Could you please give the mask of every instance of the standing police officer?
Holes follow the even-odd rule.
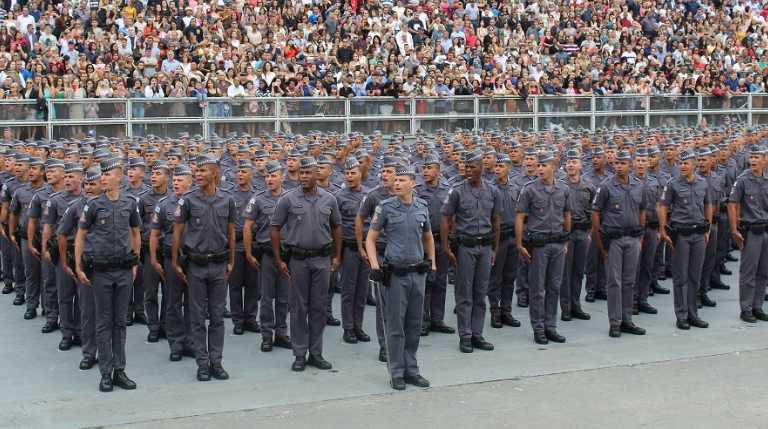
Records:
[[[276,264],[282,275],[289,279],[291,294],[291,335],[295,360],[292,366],[292,371],[303,371],[308,364],[322,370],[331,369],[332,365],[322,357],[322,338],[327,319],[327,295],[331,272],[335,272],[339,264],[342,245],[340,227],[341,219],[336,200],[330,193],[317,187],[316,180],[317,161],[311,157],[305,157],[300,160],[299,176],[300,186],[288,192],[279,200],[272,218],[271,241]],[[280,254],[281,237],[284,233],[288,254],[288,264]],[[309,350],[309,360],[305,357]]]
[[[253,196],[245,209],[245,220],[243,228],[243,241],[245,257],[251,267],[259,272],[259,285],[261,289],[261,296],[259,312],[260,316],[262,340],[261,349],[264,353],[272,351],[274,346],[291,349],[292,345],[288,333],[287,320],[289,297],[288,281],[279,271],[275,263],[270,237],[271,226],[270,222],[278,201],[285,192],[282,186],[284,174],[282,165],[277,161],[269,161],[265,167],[266,177],[265,182],[266,190]]]
[[[169,167],[166,163],[158,161],[153,164],[151,168],[150,178],[151,188],[139,195],[139,206],[142,219],[142,238],[141,257],[142,265],[141,269],[142,283],[144,289],[143,304],[147,318],[148,333],[147,341],[151,343],[158,342],[161,336],[166,336],[164,325],[165,313],[163,304],[167,294],[163,292],[161,305],[158,305],[158,291],[161,280],[158,273],[152,266],[149,246],[150,228],[151,220],[159,200],[165,197],[168,192],[168,182],[170,175]]]
[[[136,389],[136,384],[125,375],[126,316],[130,299],[131,283],[136,275],[136,266],[140,249],[140,230],[141,220],[136,199],[121,192],[119,187],[122,176],[122,167],[118,158],[102,162],[102,182],[104,186],[104,193],[89,200],[83,208],[75,241],[75,259],[76,273],[80,282],[93,288],[96,314],[96,332],[99,366],[102,377],[99,387],[102,392],[112,391],[114,385],[126,389]],[[85,254],[86,240],[92,253]]]
[[[531,183],[522,189],[517,205],[516,230],[516,238],[517,246],[522,258],[530,261],[528,272],[529,296],[529,312],[534,335],[534,341],[538,344],[546,344],[550,341],[564,343],[567,339],[556,331],[560,287],[565,264],[565,252],[571,226],[571,218],[568,185],[554,179],[556,161],[551,152],[544,152],[538,155],[539,180]]]
[[[434,244],[426,201],[414,197],[415,172],[401,165],[396,172],[393,189],[395,196],[381,202],[375,211],[366,241],[373,279],[384,284],[385,306],[386,345],[392,389],[404,390],[407,383],[420,387],[429,387],[429,381],[420,375],[416,359],[424,310],[424,298],[426,275],[429,270],[436,271]],[[387,242],[382,265],[378,259],[376,244],[380,230],[386,230]],[[422,237],[414,241],[413,237]]]
[[[172,264],[178,276],[189,288],[192,345],[195,350],[195,356],[198,367],[197,374],[198,381],[209,381],[212,376],[221,381],[230,377],[222,365],[224,338],[224,317],[227,289],[227,279],[233,268],[235,256],[235,222],[237,214],[232,196],[217,188],[219,173],[218,160],[210,153],[198,157],[198,167],[195,176],[198,187],[186,193],[179,199],[175,214],[172,248]],[[179,251],[183,251],[186,261],[186,271],[182,270],[179,259]],[[206,328],[206,314],[210,320]]]
[[[738,176],[731,190],[728,209],[731,232],[735,243],[741,251],[741,258],[739,270],[739,296],[741,311],[740,318],[745,322],[754,323],[758,320],[768,321],[768,315],[762,309],[768,275],[768,187],[765,176],[766,150],[760,143],[750,147],[748,160],[749,169]]]
[[[678,168],[680,174],[666,185],[662,194],[657,208],[660,224],[660,237],[673,252],[672,256],[673,290],[675,312],[677,320],[675,325],[680,329],[688,329],[692,326],[706,329],[709,324],[698,317],[697,301],[706,246],[712,214],[710,195],[706,180],[696,174],[696,156],[692,149],[685,149],[680,152]]]
[[[610,337],[618,337],[624,332],[644,336],[645,330],[632,323],[632,307],[634,296],[633,292],[640,253],[641,240],[645,227],[645,209],[646,203],[643,187],[639,180],[630,175],[631,156],[627,150],[620,150],[616,156],[614,166],[616,174],[598,187],[594,201],[592,217],[593,233],[601,258],[606,264],[606,285],[608,296],[608,314],[610,326],[609,333]]]
[[[656,177],[649,174],[648,170],[649,164],[648,152],[646,148],[637,148],[634,163],[634,175],[642,184],[647,202],[645,229],[642,242],[633,303],[633,315],[642,312],[648,314],[657,314],[658,310],[647,302],[654,279],[654,261],[657,249],[659,230],[659,220],[656,209],[656,204],[661,193],[661,188]]]
[[[456,256],[451,249],[448,241],[443,240],[443,251],[456,270],[455,291],[460,352],[471,353],[475,347],[482,350],[493,350],[493,344],[485,340],[482,334],[484,326],[486,309],[486,298],[491,268],[499,245],[500,235],[500,221],[499,210],[501,204],[497,190],[490,184],[482,181],[482,152],[474,151],[465,155],[465,169],[468,178],[452,188],[442,209],[441,237],[447,237],[450,232],[455,230],[458,247]]]

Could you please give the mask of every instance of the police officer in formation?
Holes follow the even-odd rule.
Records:
[[[202,155],[198,158],[195,176],[197,187],[184,194],[178,201],[175,211],[171,254],[173,267],[179,278],[189,288],[191,341],[198,367],[197,376],[198,381],[209,381],[212,377],[222,381],[230,378],[222,363],[225,330],[224,318],[227,290],[227,280],[234,267],[236,248],[235,225],[237,214],[234,200],[231,195],[218,189],[217,183],[220,173],[218,159],[211,155]],[[183,252],[183,263],[178,255]]]
[[[75,239],[75,271],[80,283],[93,288],[96,319],[96,338],[99,367],[102,377],[98,388],[103,392],[111,391],[114,385],[124,389],[136,389],[136,384],[125,374],[126,360],[126,316],[130,299],[131,285],[137,274],[138,257],[140,250],[140,231],[141,221],[137,200],[119,189],[123,174],[121,160],[114,158],[102,163],[101,167],[102,173],[103,193],[86,201],[78,223],[78,229]],[[90,253],[85,253],[87,241]]]
[[[698,306],[712,307],[711,290],[729,287],[719,277],[728,274],[731,245],[742,249],[739,286],[742,321],[768,320],[762,309],[768,267],[768,182],[765,178],[767,127],[733,127],[707,131],[674,128],[556,133],[517,130],[418,134],[413,145],[397,134],[389,143],[376,136],[320,134],[213,137],[209,142],[198,136],[173,141],[151,136],[130,140],[105,138],[52,142],[0,143],[2,292],[13,295],[29,320],[44,312],[43,334],[61,330],[60,351],[82,346],[81,370],[100,365],[102,390],[136,387],[125,373],[125,326],[147,319],[149,343],[167,336],[171,362],[194,356],[199,380],[229,378],[223,366],[224,317],[229,300],[235,334],[261,330],[261,350],[292,349],[296,372],[308,364],[324,370],[332,366],[323,356],[324,329],[336,322],[329,308],[336,282],[341,288],[342,341],[351,345],[371,340],[363,328],[365,301],[376,302],[380,361],[388,361],[391,387],[428,386],[415,362],[420,335],[455,332],[445,317],[446,291],[453,287],[460,351],[494,348],[483,336],[486,306],[491,306],[490,326],[520,326],[510,310],[515,291],[518,306],[528,307],[536,343],[566,341],[557,331],[557,307],[562,321],[591,318],[582,308],[582,283],[586,274],[585,302],[608,297],[609,336],[644,333],[631,316],[659,313],[649,299],[669,291],[659,284],[669,267],[673,280],[677,328],[706,327]]]
[[[414,195],[415,172],[405,166],[399,166],[394,174],[393,197],[383,200],[376,208],[366,240],[366,246],[370,260],[372,276],[384,286],[384,319],[389,373],[393,390],[404,390],[408,383],[423,388],[430,385],[429,381],[421,375],[416,358],[423,320],[425,283],[428,270],[436,271],[434,243],[431,231],[430,218],[426,202]],[[381,230],[386,230],[387,241],[383,260],[379,261],[376,247],[378,236]]]

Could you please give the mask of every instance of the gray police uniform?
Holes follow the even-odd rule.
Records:
[[[142,313],[146,312],[148,329],[152,333],[158,333],[164,331],[165,307],[165,302],[158,303],[158,291],[161,281],[159,275],[151,265],[151,259],[149,255],[149,242],[150,224],[158,201],[167,195],[167,191],[163,193],[157,193],[151,189],[139,195],[139,208],[142,219],[141,238],[141,271],[144,293],[141,311]],[[162,290],[162,300],[166,299],[165,285],[163,283]]]
[[[185,350],[193,350],[191,337],[190,304],[188,289],[179,278],[171,263],[172,258],[173,227],[178,199],[175,194],[171,194],[157,201],[149,227],[162,233],[162,238],[158,244],[158,248],[162,248],[162,264],[165,276],[163,285],[165,319],[164,324],[167,338],[171,352],[181,353]]]
[[[552,185],[546,185],[541,179],[527,185],[521,190],[517,206],[517,212],[526,214],[524,243],[530,250],[531,261],[528,269],[529,297],[529,313],[533,331],[542,333],[546,330],[555,329],[557,324],[557,309],[559,301],[559,295],[565,264],[566,243],[568,239],[568,232],[564,229],[565,214],[570,211],[569,197],[570,193],[568,186],[561,181],[555,180]]]
[[[492,268],[488,297],[492,314],[498,311],[511,315],[512,302],[519,257],[514,232],[517,208],[517,202],[521,188],[513,182],[502,184],[496,180],[494,185],[499,195],[500,206],[498,211],[500,216],[501,232],[499,247],[494,264]]]
[[[16,232],[20,240],[16,240],[20,247],[24,271],[26,297],[25,297],[27,309],[36,309],[40,303],[40,293],[41,271],[40,260],[32,254],[28,247],[27,230],[30,208],[35,193],[43,189],[43,186],[33,188],[31,183],[27,183],[18,188],[14,194],[9,207],[9,212],[15,214],[17,218]]]
[[[243,191],[236,187],[232,192],[237,214],[235,221],[236,243],[235,264],[229,278],[229,290],[230,306],[233,324],[247,327],[251,330],[256,330],[258,326],[258,314],[260,293],[257,271],[246,262],[243,244],[243,227],[247,206],[253,195],[253,189]]]
[[[417,186],[418,197],[427,202],[435,248],[436,265],[437,271],[432,275],[427,277],[424,312],[425,322],[430,323],[443,323],[444,319],[447,283],[447,278],[449,263],[447,256],[442,250],[441,241],[449,238],[440,236],[440,227],[442,216],[442,206],[451,188],[447,181],[440,180],[435,188],[423,183]]]
[[[606,288],[606,274],[605,267],[600,254],[595,240],[592,240],[588,249],[587,257],[585,289],[588,295],[594,296],[596,294],[604,293]],[[605,181],[611,178],[611,174],[606,170],[601,174],[595,173],[593,169],[588,172],[581,178],[591,185],[595,190]]]
[[[364,311],[368,294],[370,269],[369,265],[360,258],[355,235],[355,219],[366,194],[362,187],[358,192],[346,186],[335,195],[341,216],[341,232],[343,244],[341,267],[341,283],[342,291],[341,302],[342,328],[346,331],[353,331],[362,330]]]
[[[582,177],[578,182],[574,182],[567,178],[563,181],[569,187],[569,197],[571,212],[571,231],[566,254],[564,272],[560,293],[560,302],[562,314],[569,316],[581,311],[581,299],[582,283],[584,275],[589,247],[591,230],[591,203],[594,197],[595,189],[593,185]]]
[[[686,321],[690,318],[698,318],[697,301],[702,270],[706,248],[705,235],[709,227],[705,214],[705,206],[710,204],[710,195],[706,180],[696,175],[691,183],[683,175],[673,179],[664,187],[659,203],[669,208],[668,223],[669,233],[674,242],[674,250],[672,256],[672,266],[674,293],[674,304],[677,320]]]
[[[221,364],[225,336],[223,317],[226,303],[227,285],[226,267],[228,259],[228,225],[235,222],[237,215],[234,201],[230,194],[217,189],[213,196],[206,196],[201,189],[197,188],[186,193],[179,199],[175,215],[175,223],[185,224],[182,240],[182,251],[188,260],[185,272],[189,290],[191,321],[191,336],[198,368]],[[206,313],[210,320],[206,328]]]
[[[644,231],[639,219],[640,211],[645,209],[646,202],[642,184],[638,179],[630,176],[627,184],[622,184],[616,175],[598,186],[592,209],[600,213],[601,223],[600,227],[601,237],[608,253],[608,259],[606,267],[606,284],[608,299],[608,314],[610,325],[615,326],[632,322],[633,291],[640,254],[640,238]]]
[[[95,298],[96,332],[99,366],[102,375],[110,375],[113,370],[124,370],[126,363],[125,347],[126,335],[126,316],[129,304],[132,278],[131,263],[135,263],[136,258],[130,245],[130,228],[140,228],[141,222],[137,202],[134,197],[121,193],[116,201],[109,200],[105,194],[87,200],[79,221],[79,228],[86,231],[86,241],[90,242],[91,253],[83,254],[84,262],[93,261],[93,271],[88,273]]]
[[[291,334],[294,356],[305,357],[307,352],[315,356],[321,356],[323,347],[323,334],[327,320],[327,297],[330,278],[330,257],[333,253],[333,241],[331,230],[333,225],[340,225],[341,219],[336,200],[331,194],[318,187],[316,193],[306,193],[299,187],[285,193],[278,202],[271,222],[272,226],[282,227],[282,236],[290,253],[289,267],[291,275],[290,299],[291,307]]]
[[[458,325],[458,333],[461,338],[482,337],[485,320],[486,306],[486,298],[490,275],[493,238],[493,216],[498,215],[501,204],[498,192],[492,185],[482,181],[478,187],[474,187],[469,181],[465,181],[452,188],[442,208],[442,213],[446,216],[455,216],[455,232],[458,243],[455,288],[456,309]]]
[[[523,260],[518,254],[518,261],[516,277],[516,292],[518,296],[519,304],[525,306],[528,304],[521,304],[528,302],[528,275],[529,261]],[[518,191],[530,183],[538,180],[538,176],[535,174],[529,176],[523,172],[512,179],[511,182],[518,187]]]
[[[375,214],[371,221],[371,229],[378,231],[386,231],[387,241],[383,259],[393,271],[389,278],[389,284],[382,290],[387,304],[384,308],[387,333],[387,352],[390,374],[393,378],[420,375],[416,357],[419,344],[421,327],[423,316],[426,270],[419,271],[413,268],[424,262],[425,254],[421,238],[424,234],[432,231],[426,201],[415,197],[410,205],[406,205],[396,196],[383,201],[375,210]]]
[[[83,208],[88,200],[85,196],[62,193],[54,196],[48,215],[48,222],[55,217],[59,218],[56,235],[62,235],[66,239],[68,254],[59,256],[59,260],[56,265],[57,273],[57,282],[62,338],[80,338],[83,358],[95,359],[97,355],[96,328],[96,312],[94,292],[92,286],[86,286],[68,275],[63,268],[64,264],[68,264],[73,272],[75,268],[74,261],[74,239]],[[93,254],[92,242],[86,238],[85,242],[84,254]]]
[[[145,296],[144,273],[143,264],[139,264],[137,275],[133,282],[132,288],[131,299],[128,311],[128,316],[132,321],[134,313],[138,317],[142,317],[146,318],[144,306]],[[132,187],[127,182],[120,192],[133,197],[139,200],[141,196],[151,191],[151,187],[145,183],[141,183],[139,187]],[[144,240],[144,235],[145,231],[142,225],[142,248],[145,247]],[[144,214],[140,213],[141,217]]]
[[[40,282],[42,298],[42,304],[45,314],[46,320],[53,323],[58,322],[59,311],[58,306],[55,266],[41,257],[39,261],[40,267]],[[37,220],[37,230],[34,235],[36,241],[34,244],[38,251],[42,250],[41,244],[42,230],[49,200],[54,193],[50,185],[46,185],[34,195],[30,204],[29,213],[29,218]]]
[[[24,268],[21,250],[8,241],[8,252],[4,252],[3,273],[6,282],[13,282],[16,295],[23,297],[26,289]],[[1,203],[8,203],[10,208],[10,204],[16,191],[28,183],[19,181],[15,176],[5,181],[0,198]],[[7,224],[6,231],[8,231]]]
[[[706,247],[699,290],[701,294],[705,293],[710,290],[710,282],[720,279],[714,274],[719,264],[718,253],[718,246],[721,240],[720,233],[728,233],[723,227],[727,222],[727,216],[722,216],[720,209],[721,203],[725,197],[724,176],[714,171],[710,171],[708,175],[702,177],[707,181],[713,213],[709,237]]]
[[[738,204],[740,208],[740,222],[738,227],[744,239],[744,247],[741,253],[741,258],[739,270],[739,296],[741,311],[746,312],[761,311],[768,279],[768,184],[764,176],[757,177],[748,170],[738,176],[732,188],[729,199],[730,203]]]
[[[268,190],[257,194],[252,197],[245,209],[245,216],[254,221],[253,240],[253,255],[259,262],[259,282],[261,290],[261,296],[259,312],[261,327],[262,338],[267,341],[272,341],[276,338],[288,336],[287,318],[289,301],[289,289],[287,279],[282,276],[275,264],[275,259],[270,239],[270,221],[279,199],[285,192],[276,197]]]
[[[656,211],[656,203],[660,198],[662,187],[654,176],[647,175],[643,178],[638,178],[643,185],[645,192],[646,206],[645,215],[646,219],[644,232],[634,294],[634,306],[647,303],[652,283],[654,279],[655,260],[658,243],[659,221],[658,215]]]

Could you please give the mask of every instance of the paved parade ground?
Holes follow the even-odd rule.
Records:
[[[649,301],[660,309],[660,314],[635,316],[635,322],[649,331],[644,338],[625,334],[620,339],[609,339],[605,300],[583,304],[592,321],[559,322],[559,332],[568,338],[567,344],[534,345],[526,309],[514,307],[512,313],[524,323],[522,328],[485,329],[486,338],[497,346],[494,352],[459,353],[457,336],[433,333],[422,340],[419,356],[422,374],[432,382],[433,388],[422,390],[410,386],[404,394],[390,390],[385,365],[377,362],[378,346],[375,342],[352,345],[342,343],[340,327],[326,328],[324,355],[335,367],[326,373],[310,367],[303,373],[291,373],[292,352],[277,348],[271,353],[259,352],[260,334],[232,335],[229,320],[223,362],[231,377],[229,381],[196,382],[196,363],[189,357],[178,363],[169,362],[167,343],[146,344],[146,326],[128,327],[128,375],[138,383],[138,390],[98,393],[98,370],[78,371],[79,347],[63,353],[57,350],[60,333],[40,334],[43,320],[23,321],[23,309],[11,305],[12,296],[0,297],[0,358],[4,363],[0,372],[0,427],[21,428],[120,426],[147,428],[305,428],[417,428],[481,427],[570,428],[631,427],[764,428],[768,423],[766,408],[768,364],[768,323],[749,325],[739,320],[737,280],[738,263],[728,264],[734,275],[722,278],[733,287],[728,291],[712,291],[709,295],[719,303],[715,309],[700,309],[700,316],[711,323],[709,329],[676,330],[671,295],[657,295]],[[373,307],[366,307],[366,331],[375,334]],[[450,288],[447,323],[455,325]],[[337,295],[333,310],[339,316]],[[669,279],[661,284],[671,288]]]

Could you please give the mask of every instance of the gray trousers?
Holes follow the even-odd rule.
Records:
[[[165,320],[164,302],[160,303],[158,297],[158,293],[161,283],[160,277],[151,264],[149,255],[146,255],[142,264],[142,268],[141,273],[143,277],[144,293],[143,302],[146,313],[149,331],[155,333],[159,331]],[[166,297],[165,285],[163,283],[162,288],[162,300],[165,301]]]
[[[237,325],[241,325],[246,322],[254,325],[258,323],[258,316],[260,293],[258,274],[246,261],[244,251],[237,251],[235,254],[235,262],[233,270],[230,274],[229,281],[229,290],[230,308],[233,324]]]
[[[83,358],[97,358],[96,325],[95,302],[94,291],[92,287],[86,286],[76,282],[77,287],[80,321],[79,333],[81,340],[81,350]]]
[[[385,319],[387,330],[387,353],[391,378],[397,378],[405,375],[414,376],[419,374],[419,369],[416,357],[420,339],[420,334],[423,315],[426,274],[409,273],[401,276],[392,274],[388,287],[383,288],[383,295],[386,295]]]
[[[221,363],[223,352],[225,331],[223,314],[225,310],[227,292],[226,263],[213,263],[203,266],[189,263],[186,271],[189,293],[189,300],[192,346],[195,352],[196,360],[198,367]],[[206,314],[209,318],[209,322],[206,328]]]
[[[23,261],[22,250],[12,244],[8,244],[11,251],[13,274],[13,281],[15,282],[14,289],[17,295],[25,295],[26,283],[24,262]]]
[[[573,312],[581,310],[581,303],[580,299],[584,274],[589,246],[591,241],[588,231],[582,230],[572,230],[571,237],[567,245],[567,251],[565,257],[563,280],[560,289],[560,304],[562,313],[569,315]]]
[[[191,330],[191,314],[189,306],[190,302],[189,297],[188,288],[182,284],[176,273],[172,268],[170,255],[164,257],[165,289],[167,296],[165,300],[165,312],[166,316],[165,323],[166,334],[171,351],[181,353],[186,348],[195,349],[192,347]]]
[[[74,279],[65,273],[62,267],[66,262],[66,256],[59,259],[59,263],[56,268],[56,277],[60,326],[62,337],[66,337],[80,336],[80,328],[81,318],[77,294],[78,287]]]
[[[96,316],[96,339],[100,371],[102,375],[111,375],[114,370],[123,370],[126,365],[126,316],[130,299],[132,276],[132,270],[120,270],[118,271],[95,271],[91,274],[90,279],[93,290]]]
[[[289,290],[288,281],[279,272],[275,264],[274,258],[270,255],[265,253],[261,257],[260,261],[259,280],[262,294],[260,302],[260,316],[262,337],[266,340],[272,340],[276,337],[284,337],[288,335],[287,318],[289,303]]]
[[[321,355],[323,348],[323,335],[327,320],[327,302],[328,286],[330,279],[330,257],[313,257],[301,260],[292,257],[289,264],[291,276],[290,296],[291,310],[290,318],[291,324],[291,334],[294,357],[305,357],[308,350],[311,355]]]
[[[673,279],[673,288],[675,313],[678,320],[686,320],[690,317],[697,317],[697,298],[706,248],[704,234],[694,234],[686,236],[679,235],[676,240],[671,258]]]
[[[739,273],[739,298],[742,311],[749,312],[756,310],[761,310],[764,299],[766,284],[768,281],[768,233],[762,233],[758,234],[751,232],[744,234],[745,242],[741,257]]]
[[[586,279],[585,288],[587,292],[591,292],[606,291],[607,285],[607,277],[606,266],[604,264],[595,240],[592,240],[588,248],[586,268]]]
[[[338,270],[335,272],[330,273],[328,291],[326,303],[327,314],[328,318],[333,316],[332,302],[333,302],[334,291],[341,281],[340,276],[340,271]]]
[[[139,263],[137,270],[137,274],[135,279],[132,284],[129,306],[126,313],[145,314],[144,301],[145,300],[144,293],[145,288],[144,285],[144,263]],[[143,259],[148,259],[148,254],[147,256]]]
[[[700,293],[707,293],[710,289],[710,282],[714,277],[714,273],[719,264],[718,254],[719,234],[720,236],[719,224],[715,223],[710,226],[709,239],[706,246],[703,265],[702,269],[699,289]]]
[[[529,311],[531,323],[534,332],[541,332],[547,329],[555,329],[557,324],[557,312],[560,290],[565,263],[565,257],[566,245],[559,243],[551,243],[531,249],[531,260],[528,273],[529,293]]]
[[[633,291],[640,254],[640,238],[625,236],[610,241],[606,269],[606,281],[608,312],[609,321],[611,325],[619,325],[623,322],[632,323],[632,310],[634,295]]]
[[[457,253],[458,265],[456,270],[455,295],[458,331],[460,337],[482,336],[484,326],[486,310],[486,297],[490,278],[492,249],[490,245],[471,247],[460,245]]]
[[[42,259],[41,264],[42,301],[45,312],[46,321],[53,323],[58,323],[59,318],[58,295],[57,291],[56,272],[55,266]]]
[[[522,296],[528,296],[528,291],[529,287],[528,282],[528,277],[529,261],[525,261],[520,257],[518,251],[518,256],[516,278],[516,292],[518,296],[518,300]]]
[[[20,243],[22,260],[24,265],[25,285],[25,297],[27,309],[37,309],[40,303],[41,289],[41,270],[40,259],[34,256],[28,247],[28,241],[23,239]]]
[[[646,228],[644,234],[643,242],[640,253],[639,264],[637,271],[636,284],[634,294],[634,303],[647,303],[651,285],[655,277],[655,273],[656,253],[658,245],[658,228]]]
[[[356,249],[345,247],[342,254],[341,277],[342,294],[341,297],[341,304],[342,326],[344,330],[352,330],[356,329],[361,330],[363,327],[363,317],[368,293],[369,283],[370,267],[362,261]]]
[[[432,322],[441,323],[444,321],[447,283],[449,264],[447,256],[442,250],[439,242],[435,242],[436,262],[436,270],[433,276],[427,276],[425,292],[424,307],[424,320]]]
[[[513,295],[518,266],[519,257],[514,237],[510,237],[500,242],[495,262],[491,270],[490,282],[488,292],[488,299],[491,310],[500,310],[507,313],[511,313]]]
[[[12,251],[10,242],[6,236],[3,236],[0,240],[0,250],[2,253],[0,260],[2,264],[2,276],[4,283],[8,284],[14,282],[13,269]],[[3,225],[2,227],[5,227],[7,232],[7,225]]]

